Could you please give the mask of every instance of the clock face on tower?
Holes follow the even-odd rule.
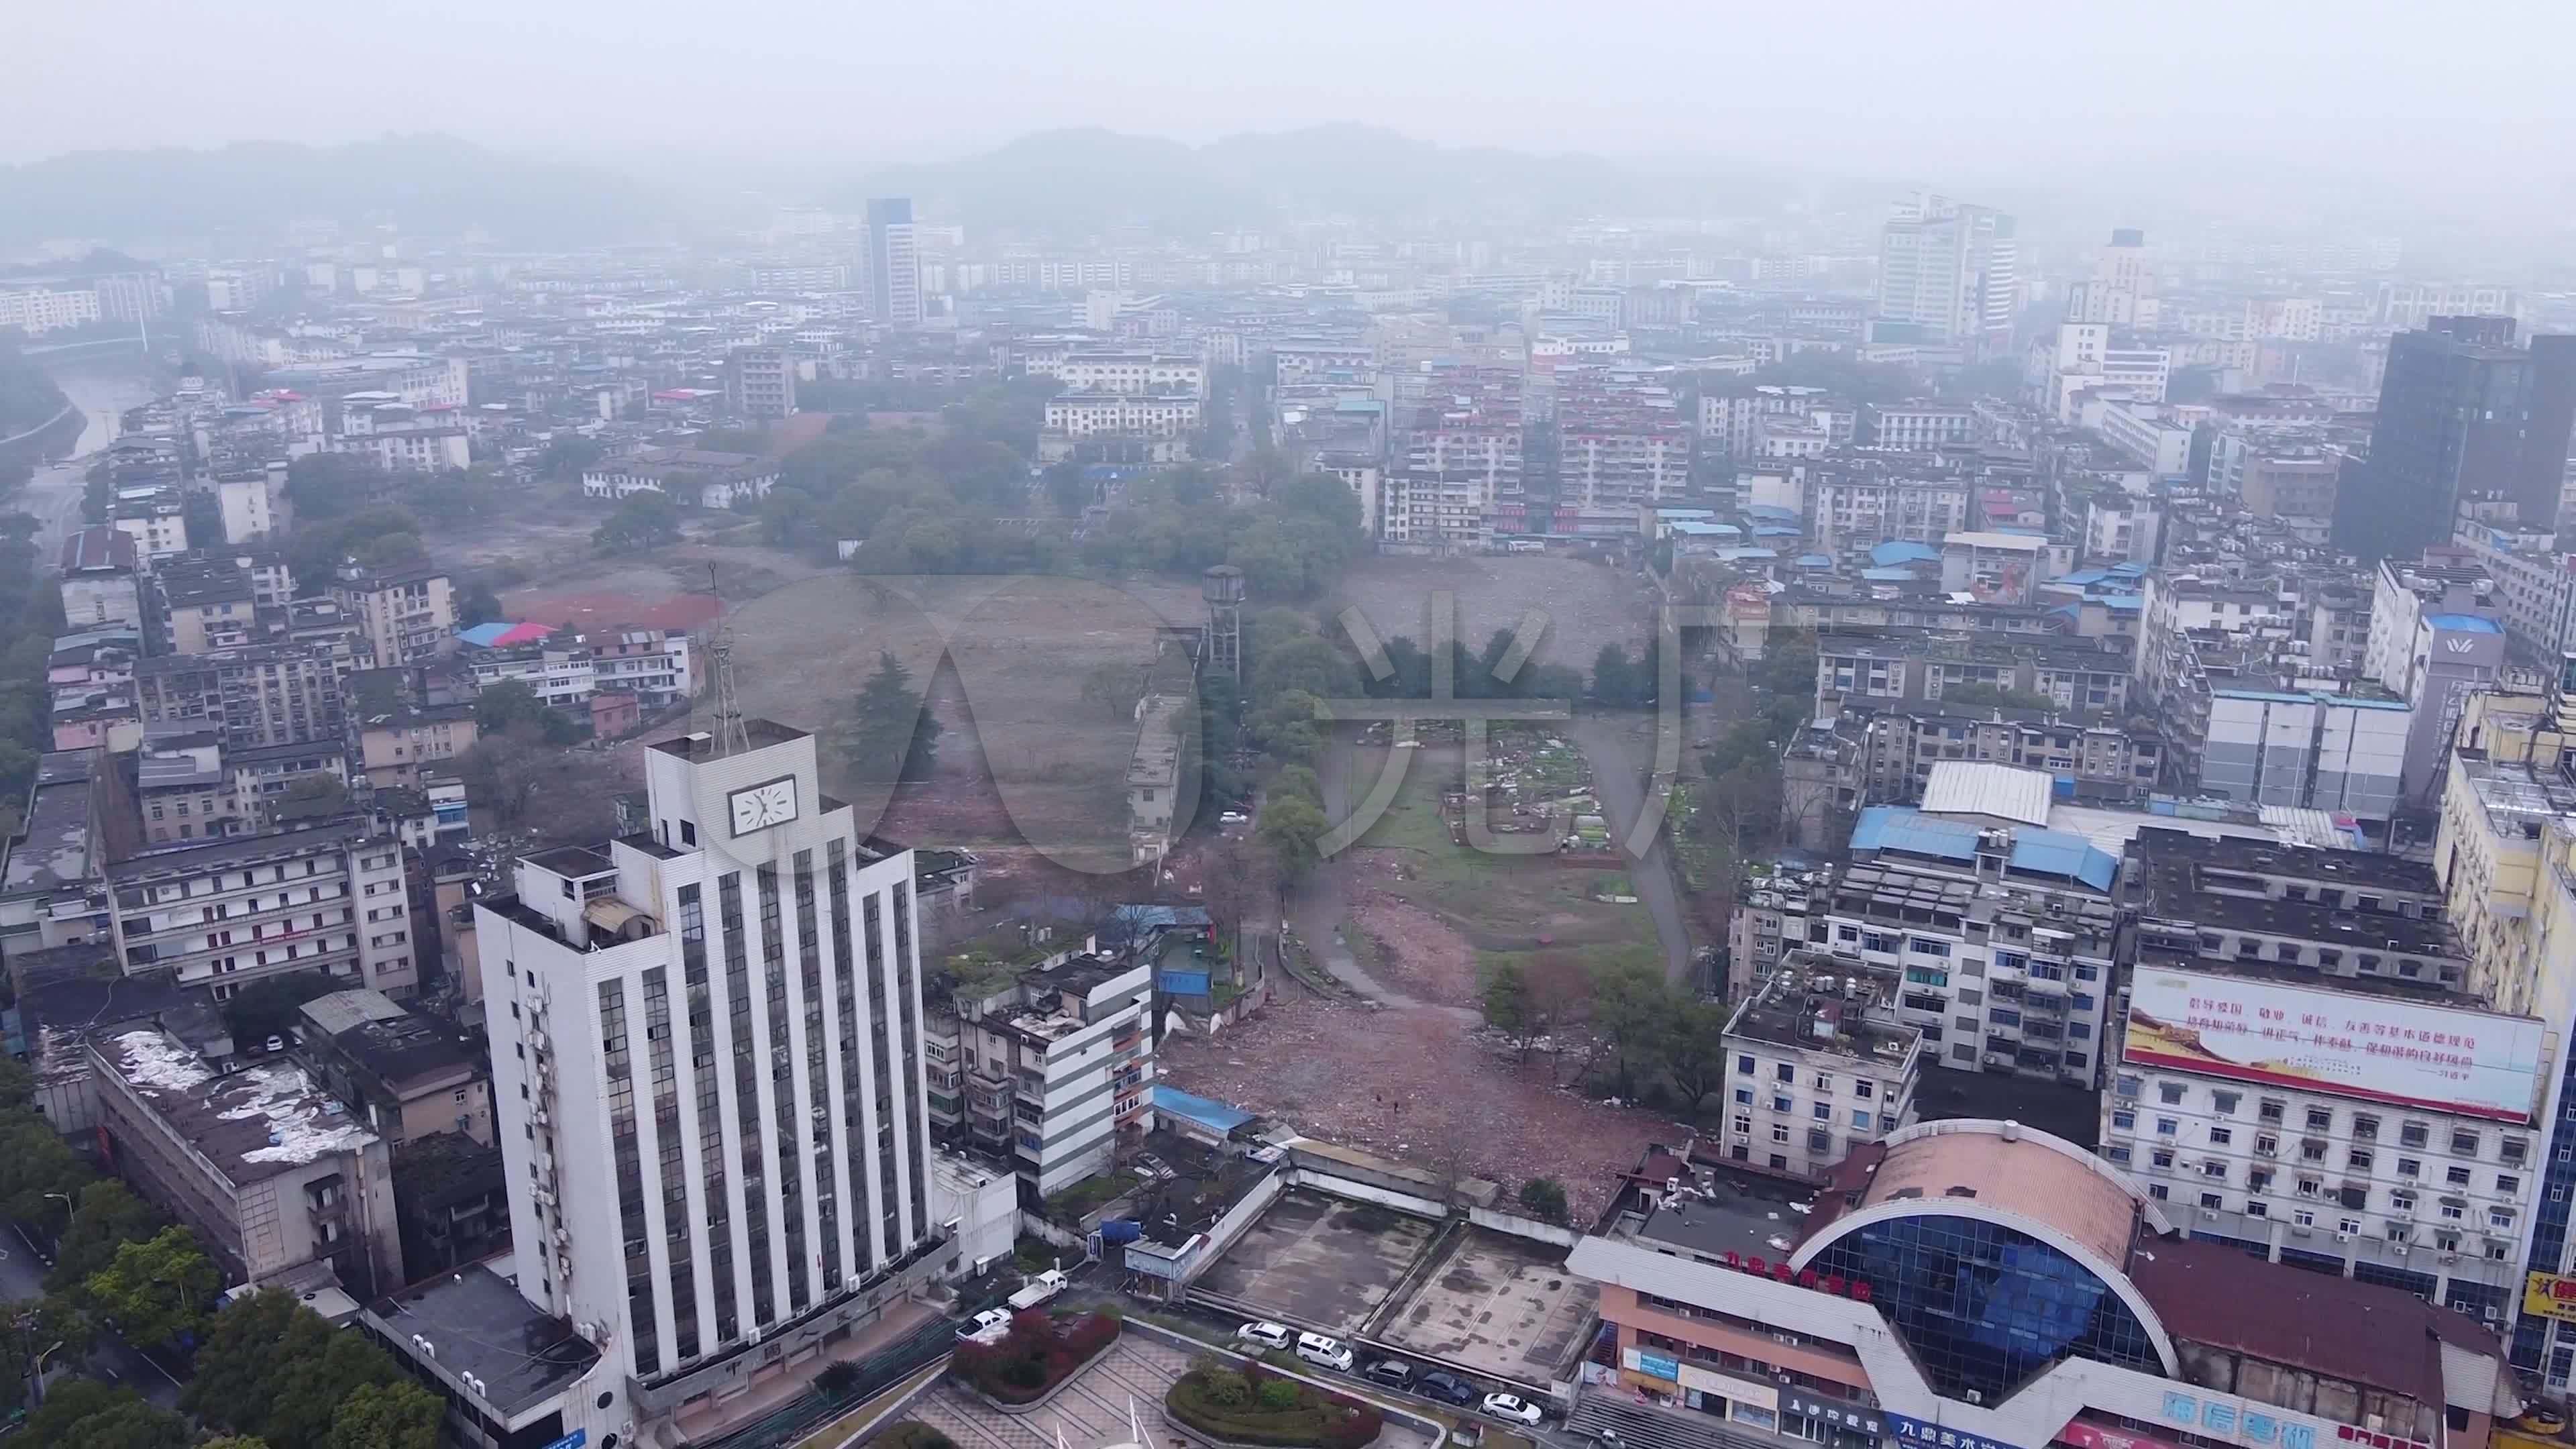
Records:
[[[797,817],[796,783],[793,776],[736,789],[728,795],[732,833],[739,836],[786,823]]]

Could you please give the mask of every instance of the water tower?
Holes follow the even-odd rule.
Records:
[[[1208,636],[1208,668],[1223,671],[1241,683],[1241,612],[1245,595],[1244,575],[1238,567],[1218,564],[1206,570],[1203,579],[1203,595],[1209,611]]]

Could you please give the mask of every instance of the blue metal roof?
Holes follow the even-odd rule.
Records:
[[[1673,519],[1666,526],[1675,534],[1687,537],[1739,537],[1742,530],[1734,525],[1689,519]]]
[[[1223,1136],[1254,1119],[1254,1114],[1158,1083],[1154,1087],[1153,1101],[1156,1111],[1192,1120]]]
[[[2010,863],[2011,868],[2073,878],[2100,890],[2109,891],[2116,875],[2117,859],[2093,846],[2086,837],[2059,831],[2027,828],[2015,831]]]
[[[1887,568],[1869,568],[1861,571],[1860,576],[1864,581],[1879,581],[1898,582],[1911,581],[1919,577],[1913,569],[1889,567]]]
[[[1973,861],[1979,828],[1968,823],[1927,816],[1908,806],[1876,806],[1863,809],[1851,840],[1852,850],[1893,850],[1951,860]]]
[[[1758,524],[1753,531],[1757,537],[1796,537],[1801,535],[1804,530],[1795,526],[1779,524]]]
[[[1870,552],[1872,563],[1881,566],[1891,566],[1904,563],[1937,561],[1941,556],[1939,550],[1920,543],[1909,541],[1888,541],[1874,546]]]
[[[1834,562],[1829,555],[1811,553],[1798,556],[1794,561],[1799,567],[1831,567]]]
[[[2434,628],[2461,632],[2487,634],[2499,634],[2504,631],[2495,621],[2478,616],[2452,613],[2425,615],[2425,621]]]
[[[1798,515],[1794,509],[1781,505],[1768,505],[1756,504],[1746,507],[1745,512],[1751,516],[1758,518],[1794,518]]]

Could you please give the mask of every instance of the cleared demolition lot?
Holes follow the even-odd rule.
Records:
[[[1596,1310],[1592,1286],[1565,1271],[1566,1249],[1472,1226],[1449,1237],[1439,1260],[1382,1322],[1374,1337],[1398,1348],[1523,1383],[1550,1383]]]
[[[1195,1291],[1313,1330],[1523,1384],[1552,1383],[1595,1312],[1591,1286],[1565,1271],[1565,1248],[1464,1224],[1451,1226],[1373,1203],[1346,1200],[1303,1186],[1280,1195],[1194,1286]]]
[[[1275,1313],[1301,1326],[1343,1337],[1357,1336],[1384,1305],[1432,1241],[1438,1224],[1376,1205],[1353,1202],[1297,1188],[1277,1198],[1195,1286],[1208,1293]]]

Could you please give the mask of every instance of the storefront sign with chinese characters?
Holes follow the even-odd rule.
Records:
[[[1781,1407],[1785,1415],[1815,1420],[1848,1432],[1877,1436],[1884,1433],[1880,1415],[1877,1411],[1820,1398],[1799,1390],[1783,1391]]]
[[[1924,1449],[2020,1449],[2002,1441],[1888,1411],[1884,1416],[1889,1429],[1900,1443]]]

